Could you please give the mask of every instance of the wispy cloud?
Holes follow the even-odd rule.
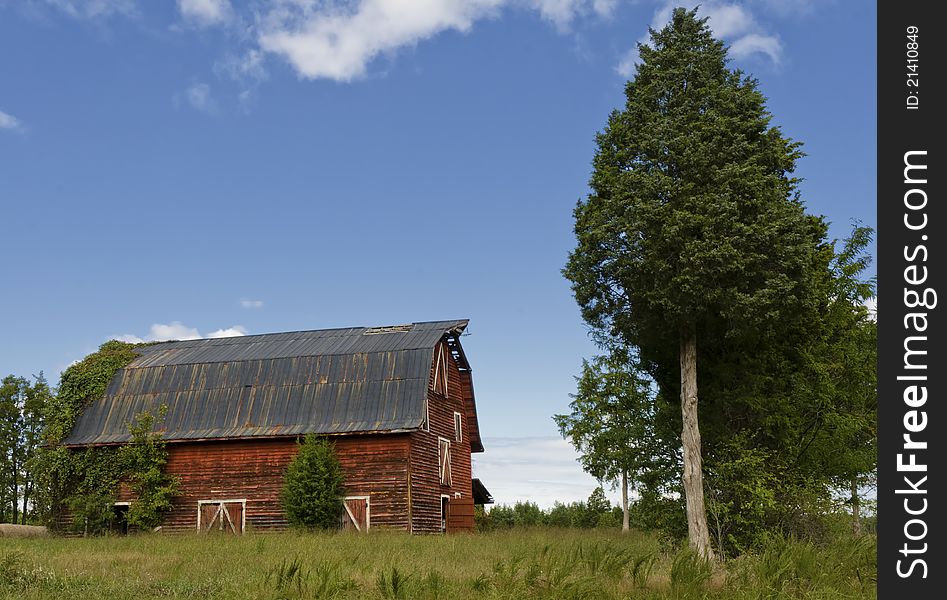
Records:
[[[109,17],[114,15],[131,16],[137,14],[138,10],[136,0],[45,0],[46,4],[51,6],[74,18],[81,19],[91,19]]]
[[[227,23],[233,16],[233,10],[229,0],[177,0],[178,9],[185,23],[199,27],[207,27]]]
[[[708,18],[708,24],[716,37],[723,39],[730,44],[730,56],[741,59],[757,54],[765,56],[776,66],[782,62],[783,46],[778,36],[766,33],[749,8],[739,3],[713,0],[701,2],[697,0],[662,0],[661,4],[656,10],[650,24],[650,29],[661,30],[670,20],[676,7],[691,8],[698,7],[698,16]],[[640,61],[636,43],[622,58],[616,68],[617,72],[624,77],[632,77],[635,72],[635,65]],[[645,45],[650,42],[650,35],[646,33],[637,41]]]
[[[4,130],[22,133],[27,129],[21,120],[12,115],[0,110],[0,130]]]
[[[257,41],[261,50],[281,57],[290,63],[300,77],[308,79],[330,79],[338,81],[350,81],[364,76],[370,63],[379,56],[412,46],[446,31],[468,32],[478,20],[497,16],[504,7],[521,7],[536,11],[560,30],[566,30],[578,16],[589,13],[605,16],[611,14],[615,4],[614,0],[432,0],[412,2],[401,0],[359,0],[355,2],[344,2],[340,0],[275,0],[269,10],[259,16]]]
[[[175,106],[180,106],[186,104],[198,111],[213,115],[218,113],[218,105],[212,94],[210,85],[202,82],[195,82],[182,92],[174,95],[173,100]]]
[[[240,300],[240,304],[243,308],[250,309],[258,309],[264,307],[264,301],[257,299],[247,299],[245,298]]]
[[[113,337],[118,340],[130,343],[138,343],[155,341],[186,340],[200,339],[204,338],[197,328],[188,326],[178,321],[172,321],[170,324],[158,323],[152,324],[148,334],[144,336],[139,336],[135,334],[125,334]],[[211,332],[205,337],[212,338],[233,337],[246,335],[247,331],[243,326],[235,325],[228,328],[222,328]]]
[[[540,13],[541,17],[552,23],[561,31],[568,31],[574,21],[579,17],[585,14],[593,13],[603,17],[610,17],[618,0],[529,0],[529,5]]]
[[[773,36],[767,36],[756,34],[748,34],[734,41],[730,46],[730,54],[735,58],[741,59],[757,53],[767,55],[774,64],[778,64],[781,62],[783,49],[780,40]]]
[[[488,438],[483,439],[485,453],[473,455],[473,476],[481,479],[498,504],[512,504],[518,501],[532,501],[543,507],[551,507],[555,501],[569,502],[585,500],[599,483],[592,477],[583,471],[577,461],[578,455],[569,443],[558,437]]]

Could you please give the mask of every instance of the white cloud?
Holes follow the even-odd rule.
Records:
[[[184,92],[176,94],[173,98],[174,104],[177,106],[186,103],[196,110],[210,114],[215,114],[219,111],[216,101],[212,95],[211,88],[207,83],[197,82],[190,85]]]
[[[218,329],[207,334],[206,338],[218,338],[237,337],[246,335],[247,331],[245,328],[239,325],[235,325],[225,329]]]
[[[211,332],[204,336],[195,328],[185,325],[178,321],[165,324],[159,323],[152,324],[148,335],[143,337],[133,334],[124,334],[112,337],[114,339],[130,343],[137,343],[157,341],[182,340],[191,340],[195,339],[233,337],[246,335],[247,331],[243,326],[235,325],[228,328],[222,328]]]
[[[518,501],[532,501],[545,508],[551,507],[555,501],[569,502],[585,500],[599,484],[595,479],[583,471],[577,461],[578,455],[568,442],[558,437],[529,437],[525,438],[484,438],[485,453],[473,455],[473,476],[481,479],[498,504],[512,504]],[[608,493],[614,499],[615,493]]]
[[[586,0],[529,0],[529,5],[540,13],[543,18],[553,23],[561,31],[566,31],[577,17],[590,11],[604,17],[610,16],[616,4],[616,0],[594,0],[590,2]]]
[[[232,8],[229,0],[177,0],[178,8],[183,20],[188,23],[201,27],[206,27],[221,24],[227,22],[233,15]]]
[[[116,336],[112,336],[112,340],[113,339],[123,342],[135,344],[145,342],[146,340],[136,335],[132,334],[123,334]]]
[[[22,132],[26,129],[21,120],[12,115],[0,110],[0,130],[5,130],[17,132]]]
[[[312,79],[323,78],[348,81],[364,75],[368,63],[382,53],[413,44],[446,30],[468,31],[476,20],[487,16],[501,4],[504,0],[419,0],[408,2],[401,0],[361,0],[356,6],[332,1],[325,3],[285,0],[277,3],[277,8],[268,14],[258,40],[262,50],[280,55],[287,59],[301,77]]]
[[[185,340],[196,339],[201,339],[201,335],[196,328],[187,327],[180,322],[175,321],[169,324],[163,324],[157,323],[152,325],[150,331],[149,341]]]
[[[256,309],[264,307],[264,301],[256,299],[241,299],[240,304],[243,308],[252,309]]]
[[[877,321],[877,297],[873,297],[865,300],[864,304],[868,311],[870,317],[873,321]]]
[[[662,0],[662,4],[656,9],[650,25],[651,29],[661,30],[670,20],[676,7],[691,9],[698,6],[698,16],[708,19],[708,25],[716,37],[723,39],[729,43],[731,56],[738,59],[743,59],[755,54],[765,55],[776,65],[781,63],[783,48],[778,36],[766,34],[750,10],[743,5],[731,2],[713,0],[702,2],[695,0]],[[637,45],[627,52],[620,60],[615,70],[624,77],[632,77],[635,72],[635,65],[639,60]],[[650,36],[646,33],[637,41],[641,43],[650,43]]]
[[[91,19],[118,15],[131,16],[137,13],[137,5],[135,0],[45,0],[46,4],[50,5],[75,18],[82,18]]]
[[[730,54],[735,58],[743,58],[757,53],[764,54],[770,58],[773,63],[778,65],[781,61],[782,53],[782,45],[778,38],[771,36],[765,36],[757,34],[749,34],[740,38],[731,44],[730,49]]]
[[[560,30],[566,30],[572,22],[580,16],[592,13],[608,17],[612,12],[617,0],[274,0],[270,9],[259,17],[257,42],[263,51],[280,56],[289,62],[300,77],[310,79],[324,78],[339,81],[350,81],[365,75],[369,63],[380,55],[413,45],[446,31],[468,32],[476,21],[494,16],[504,7],[520,7],[536,11]]]

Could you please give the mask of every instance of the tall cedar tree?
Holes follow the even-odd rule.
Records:
[[[629,531],[628,495],[630,478],[637,482],[640,472],[650,467],[654,453],[648,443],[652,437],[653,407],[651,401],[648,382],[641,373],[635,356],[628,346],[612,345],[607,355],[594,357],[591,361],[583,360],[582,373],[577,379],[577,392],[570,403],[571,413],[553,416],[563,437],[569,439],[581,456],[580,461],[584,470],[600,481],[620,482],[622,495],[623,531]]]
[[[713,557],[704,502],[697,385],[699,340],[706,335],[736,339],[774,335],[782,319],[803,303],[801,288],[819,236],[818,223],[805,216],[792,173],[801,151],[774,126],[755,80],[727,67],[727,50],[696,12],[676,9],[669,25],[660,31],[651,30],[651,45],[639,45],[640,62],[635,78],[626,85],[626,108],[611,113],[605,130],[598,135],[590,195],[575,208],[577,245],[564,270],[585,318],[592,326],[607,329],[639,348],[653,369],[667,368],[668,356],[678,355],[682,418],[683,478],[690,545],[702,556]]]
[[[332,443],[313,434],[309,434],[299,446],[299,452],[287,468],[281,501],[289,523],[296,527],[311,529],[329,529],[338,528],[343,507],[344,477]]]

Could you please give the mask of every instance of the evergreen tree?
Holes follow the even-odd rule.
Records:
[[[326,529],[337,528],[343,508],[342,501],[344,494],[344,477],[332,443],[313,434],[308,434],[299,446],[299,452],[287,468],[281,500],[285,513],[290,524],[297,527]]]
[[[698,405],[698,346],[723,338],[732,344],[777,338],[783,325],[804,309],[809,297],[805,286],[824,227],[819,220],[805,216],[792,175],[800,145],[785,138],[772,121],[755,80],[727,67],[727,51],[696,12],[677,9],[665,29],[651,32],[651,45],[639,45],[640,60],[634,80],[627,83],[625,109],[613,112],[604,131],[598,135],[590,195],[575,208],[577,245],[564,269],[586,320],[594,327],[607,330],[641,349],[642,360],[666,392],[675,378],[680,390],[683,485],[690,545],[705,558],[713,555],[706,515]]]

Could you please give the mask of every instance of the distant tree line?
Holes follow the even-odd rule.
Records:
[[[536,503],[529,501],[521,501],[511,505],[494,505],[488,512],[478,505],[475,515],[476,523],[478,531],[489,531],[525,527],[549,527],[590,529],[595,528],[612,528],[617,529],[622,526],[622,510],[620,506],[612,506],[602,487],[597,487],[586,501],[579,501],[570,503],[556,502],[550,509],[542,509]]]
[[[30,379],[10,374],[3,378],[0,388],[0,522],[27,524],[35,522],[37,518],[37,453],[45,423],[45,415],[52,393],[42,373]]]

